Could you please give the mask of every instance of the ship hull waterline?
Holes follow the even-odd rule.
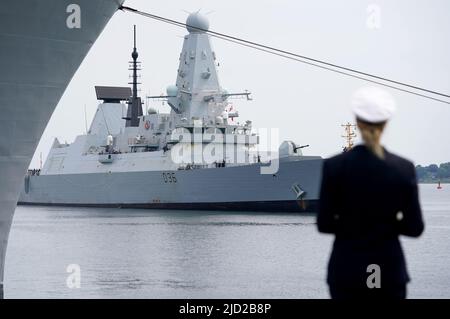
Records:
[[[316,160],[281,162],[279,171],[274,174],[260,174],[260,164],[244,166],[188,170],[168,171],[121,172],[81,174],[44,175],[27,177],[18,204],[23,205],[93,207],[161,209],[190,210],[254,211],[259,212],[316,212],[317,206],[322,159]],[[301,197],[292,190],[295,184],[304,192]]]
[[[43,206],[66,207],[102,208],[133,209],[149,209],[172,210],[182,211],[185,210],[212,211],[248,212],[278,212],[282,213],[286,212],[293,213],[315,213],[317,210],[318,200],[293,200],[289,201],[271,201],[249,202],[231,202],[209,203],[124,203],[102,203],[98,204],[78,203],[55,203],[19,202],[18,205],[27,206]]]

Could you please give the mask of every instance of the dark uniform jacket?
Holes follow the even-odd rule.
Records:
[[[423,232],[424,226],[418,195],[415,168],[411,162],[385,150],[385,159],[380,159],[364,145],[358,145],[351,150],[324,161],[317,224],[320,232],[335,234],[335,239],[329,263],[327,280],[328,284],[366,286],[366,281],[372,271],[368,272],[367,266],[376,263],[380,268],[381,287],[401,285],[409,281],[405,260],[398,236],[403,235],[417,237]]]

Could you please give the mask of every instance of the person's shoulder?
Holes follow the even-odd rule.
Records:
[[[330,166],[338,166],[342,164],[344,162],[348,160],[352,160],[354,158],[358,157],[362,150],[362,146],[358,145],[351,149],[338,154],[333,156],[326,159],[325,158],[325,163],[326,163]]]
[[[354,157],[355,153],[353,149],[352,149],[335,155],[328,158],[324,159],[323,168],[324,171],[333,172],[335,173],[340,171],[344,168],[345,164],[344,163],[350,160]]]
[[[386,150],[385,149],[386,159],[387,161],[398,169],[405,172],[410,172],[415,170],[415,166],[413,162],[403,157]]]
[[[346,153],[344,153],[346,152],[342,153],[332,156],[328,158],[324,159],[324,166],[328,167],[335,166],[342,162],[344,158]]]

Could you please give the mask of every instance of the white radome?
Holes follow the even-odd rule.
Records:
[[[377,87],[363,87],[355,92],[352,99],[352,109],[356,117],[364,121],[371,123],[377,123],[384,122],[390,119],[396,110],[396,104],[394,99],[390,93]]]
[[[207,18],[199,12],[198,11],[190,14],[189,15],[186,21],[186,27],[187,29],[190,33],[197,32],[201,33],[206,31],[209,29],[209,22]]]
[[[175,85],[169,85],[166,90],[167,95],[170,97],[176,97],[178,94],[178,87]]]

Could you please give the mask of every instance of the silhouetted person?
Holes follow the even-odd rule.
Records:
[[[327,279],[332,299],[365,298],[406,298],[406,285],[410,279],[407,271],[405,258],[399,240],[399,235],[418,237],[425,230],[418,196],[418,190],[414,165],[409,161],[389,152],[379,143],[385,124],[395,110],[394,101],[388,93],[376,88],[364,88],[356,93],[353,102],[353,108],[363,143],[341,154],[324,161],[317,224],[320,232],[335,234],[335,240],[329,262]]]

